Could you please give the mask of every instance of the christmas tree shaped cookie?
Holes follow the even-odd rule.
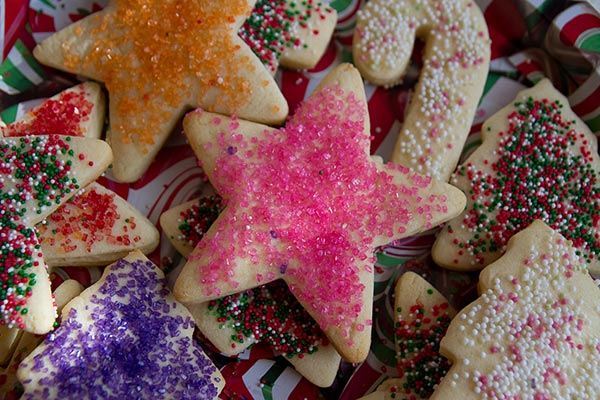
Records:
[[[452,367],[431,398],[436,399],[497,399],[516,398],[539,399],[594,399],[600,397],[600,374],[597,367],[600,360],[600,289],[588,273],[585,260],[579,257],[573,243],[537,219],[528,227],[515,235],[509,240],[506,252],[502,257],[484,269],[480,275],[480,297],[461,311],[453,320],[441,344],[441,352],[452,361]]]
[[[0,324],[39,334],[46,333],[52,328],[56,315],[54,308],[47,269],[36,233],[35,226],[76,193],[81,188],[97,178],[108,166],[113,158],[110,148],[104,141],[89,138],[52,135],[48,136],[30,136],[0,139],[0,202],[1,206],[0,235],[4,238],[0,244],[0,281],[2,285],[0,292]]]
[[[281,123],[288,113],[287,104],[271,75],[237,34],[238,29],[251,12],[254,1],[246,0],[202,2],[198,0],[179,2],[152,0],[133,2],[122,0],[112,0],[106,8],[70,25],[46,39],[34,49],[34,56],[42,63],[63,70],[79,74],[105,83],[109,96],[110,125],[107,138],[113,147],[115,158],[112,171],[116,178],[128,182],[136,181],[145,171],[179,120],[188,109],[198,107],[266,123]]]
[[[567,99],[555,89],[548,80],[542,80],[534,87],[520,92],[514,101],[488,119],[482,127],[482,144],[456,171],[452,183],[467,194],[467,207],[461,215],[447,224],[435,242],[432,253],[435,262],[445,267],[460,270],[472,270],[481,269],[501,256],[509,239],[536,219],[540,219],[571,241],[593,272],[600,272],[600,161],[596,138],[585,124],[569,107]]]
[[[174,290],[177,298],[187,304],[201,303],[258,286],[279,279],[286,281],[291,292],[314,318],[343,358],[357,362],[365,359],[370,343],[373,273],[373,251],[379,245],[432,228],[458,214],[464,206],[464,194],[451,186],[411,172],[403,167],[379,162],[369,156],[369,123],[363,83],[356,69],[343,63],[331,72],[282,129],[271,129],[263,125],[201,111],[189,113],[184,122],[184,130],[216,192],[224,198],[225,208],[192,253],[177,280]]]
[[[47,399],[94,398],[216,399],[224,383],[218,370],[193,339],[194,322],[186,308],[175,300],[168,288],[162,271],[137,251],[106,268],[101,279],[70,302],[63,308],[61,325],[21,363],[17,374],[24,387],[24,399],[35,399],[43,395]]]

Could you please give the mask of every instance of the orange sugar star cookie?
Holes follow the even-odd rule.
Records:
[[[193,0],[184,2],[149,0],[112,0],[106,8],[68,26],[45,40],[34,49],[34,56],[44,64],[104,82],[109,94],[109,110],[110,124],[107,136],[115,155],[112,173],[118,179],[129,182],[137,180],[146,170],[184,112],[194,107],[200,107],[224,114],[235,114],[244,118],[270,124],[282,123],[287,115],[287,104],[273,79],[247,45],[237,35],[237,30],[251,12],[254,0],[216,1]]]

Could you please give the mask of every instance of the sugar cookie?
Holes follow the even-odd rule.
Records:
[[[234,114],[247,119],[276,124],[284,121],[288,111],[287,103],[273,79],[247,45],[237,35],[237,30],[251,11],[254,0],[200,2],[196,0],[183,2],[148,0],[136,2],[112,0],[106,8],[66,27],[43,41],[34,50],[34,56],[41,62],[52,67],[82,75],[105,83],[109,94],[110,125],[107,137],[112,146],[115,157],[112,172],[117,179],[128,182],[136,181],[148,167],[185,111],[194,107],[201,107],[225,114]]]
[[[363,400],[392,399],[420,399],[429,398],[450,367],[450,362],[439,353],[440,342],[456,312],[443,295],[419,275],[413,272],[406,272],[399,279],[395,288],[395,346],[397,354],[399,378],[392,378],[385,381],[379,386],[375,392],[362,398]]]
[[[257,342],[267,342],[276,355],[283,355],[299,373],[317,386],[326,387],[332,384],[337,374],[340,362],[340,356],[327,339],[322,331],[313,319],[291,294],[283,281],[279,280],[219,299],[196,305],[187,305],[198,327],[207,339],[220,351],[227,355],[233,356],[240,353]]]
[[[292,293],[319,324],[342,357],[353,362],[365,360],[370,344],[373,273],[373,251],[379,245],[432,228],[459,213],[464,207],[464,195],[454,187],[411,172],[406,168],[378,162],[369,156],[370,132],[363,83],[357,70],[349,64],[342,64],[333,70],[281,130],[271,129],[263,125],[200,111],[189,113],[184,120],[184,130],[214,188],[224,199],[225,208],[192,253],[177,280],[174,289],[176,297],[184,303],[201,303],[281,279],[285,280]]]
[[[542,80],[534,87],[520,92],[514,101],[488,119],[482,127],[482,145],[460,165],[451,182],[467,194],[467,207],[461,215],[447,224],[433,245],[432,254],[435,262],[445,267],[460,270],[481,269],[501,256],[510,237],[537,219],[541,219],[571,241],[587,262],[590,271],[600,273],[600,158],[598,154],[596,138],[582,121],[569,107],[567,99],[554,88],[549,80]]]
[[[133,206],[115,193],[97,183],[91,183],[38,225],[39,239],[46,263],[50,266],[82,266],[107,265],[127,255],[133,250],[137,249],[146,254],[151,252],[159,245],[160,235],[155,226]]]
[[[331,40],[337,20],[337,15],[334,9],[328,4],[313,0],[302,1],[292,0],[257,0],[251,13],[239,30],[239,35],[250,47],[271,73],[275,74],[279,65],[287,68],[296,69],[313,68],[324,53]]]
[[[31,109],[17,121],[0,128],[0,133],[3,137],[57,134],[71,136],[82,136],[99,139],[103,132],[106,108],[104,93],[98,84],[93,82],[85,82],[67,89],[44,101],[38,106]]]
[[[353,40],[353,60],[366,80],[378,85],[393,85],[399,82],[410,59],[415,37],[424,39],[425,44],[422,69],[390,161],[412,168],[417,172],[445,181],[449,179],[456,166],[473,121],[477,105],[485,84],[490,57],[490,41],[485,20],[476,3],[471,0],[371,0],[359,12]]]
[[[479,284],[481,296],[458,314],[453,320],[441,344],[441,352],[452,360],[453,365],[430,399],[497,399],[516,398],[539,399],[591,399],[600,397],[600,375],[598,368],[600,357],[600,324],[597,318],[600,308],[600,290],[596,282],[589,276],[585,261],[578,257],[572,243],[537,219],[528,227],[510,238],[505,255],[481,271]]]
[[[26,332],[13,328],[12,330],[19,333],[19,337],[15,344],[14,349],[9,356],[9,361],[5,369],[0,367],[0,399],[9,399],[8,395],[11,393],[22,393],[22,387],[17,378],[17,372],[20,362],[34,350],[43,340],[44,336]],[[63,282],[53,293],[55,299],[57,311],[60,313],[65,304],[80,293],[83,289],[80,283],[72,279]]]
[[[224,383],[218,370],[192,337],[194,324],[188,311],[174,299],[168,288],[162,271],[136,250],[126,257],[107,267],[101,279],[70,302],[63,308],[61,325],[21,363],[17,374],[24,387],[23,399],[70,399],[97,398],[216,399]]]
[[[3,256],[0,280],[3,288],[0,292],[0,323],[9,327],[17,327],[36,334],[47,333],[52,327],[56,316],[47,271],[34,226],[50,214],[71,197],[83,186],[96,179],[108,166],[112,159],[111,149],[104,141],[89,138],[52,135],[48,136],[30,136],[11,138],[0,138],[0,172],[1,176],[0,199],[2,214],[0,221],[0,234],[3,238],[0,248],[0,252]]]

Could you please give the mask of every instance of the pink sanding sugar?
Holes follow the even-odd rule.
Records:
[[[195,256],[208,251],[211,260],[198,267],[208,296],[220,294],[213,284],[224,280],[236,288],[235,264],[241,258],[252,264],[272,267],[271,280],[283,275],[294,295],[324,318],[320,323],[322,327],[352,324],[362,310],[362,296],[365,286],[358,273],[362,271],[372,272],[373,250],[377,245],[403,236],[416,214],[430,222],[433,213],[445,211],[445,198],[423,194],[432,180],[415,175],[409,180],[410,186],[399,183],[395,176],[409,175],[408,169],[391,165],[377,165],[369,156],[370,135],[365,127],[367,117],[364,102],[338,87],[329,87],[314,94],[301,106],[282,129],[265,130],[260,137],[249,138],[239,131],[237,120],[229,124],[229,131],[217,135],[218,156],[216,160],[213,183],[228,204],[225,212],[216,223],[214,236],[204,238]],[[209,152],[215,152],[214,144],[204,148]],[[258,285],[265,277],[261,274],[256,275]]]

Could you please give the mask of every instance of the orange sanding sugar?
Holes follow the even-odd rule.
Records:
[[[246,103],[250,90],[248,82],[239,74],[240,64],[233,61],[232,55],[241,47],[234,41],[236,36],[234,21],[245,19],[252,9],[246,0],[229,0],[225,2],[194,0],[183,1],[165,0],[116,0],[113,10],[95,15],[87,34],[94,37],[90,50],[82,59],[70,58],[71,62],[79,64],[83,70],[94,71],[99,79],[105,83],[111,97],[111,112],[117,114],[121,123],[112,129],[122,129],[124,142],[154,143],[154,128],[163,125],[176,113],[182,112],[182,108],[199,106],[211,110],[221,106],[233,111]],[[133,119],[128,116],[141,113],[145,118]]]

